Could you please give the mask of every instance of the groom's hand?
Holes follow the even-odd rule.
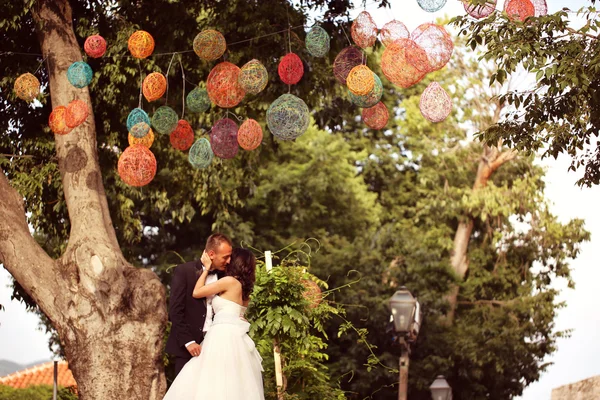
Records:
[[[186,347],[189,353],[194,357],[199,356],[201,351],[201,345],[200,345],[196,343],[193,343]]]

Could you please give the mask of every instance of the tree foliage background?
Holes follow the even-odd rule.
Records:
[[[580,219],[561,224],[549,210],[544,195],[543,171],[524,153],[495,173],[484,190],[471,190],[483,146],[471,140],[471,128],[487,116],[465,93],[483,83],[476,65],[464,61],[462,47],[449,66],[413,88],[401,91],[386,81],[378,69],[381,47],[369,52],[369,64],[382,78],[386,89],[383,100],[394,116],[385,131],[370,131],[356,118],[360,111],[347,100],[346,89],[335,82],[330,69],[335,55],[348,44],[343,28],[348,31],[347,9],[353,5],[344,1],[310,1],[294,6],[283,0],[264,2],[232,1],[135,1],[91,2],[72,1],[76,31],[82,46],[87,35],[97,32],[106,38],[110,48],[102,60],[88,60],[95,73],[91,91],[97,127],[99,156],[112,217],[124,254],[139,266],[153,269],[168,286],[170,279],[168,266],[199,255],[205,238],[216,229],[229,235],[237,243],[260,249],[277,249],[315,237],[321,242],[311,259],[311,271],[331,287],[349,286],[332,293],[327,300],[346,307],[348,320],[366,331],[382,367],[366,368],[373,356],[366,346],[355,346],[360,335],[352,330],[338,338],[341,321],[332,318],[324,328],[329,340],[327,367],[332,381],[337,382],[349,398],[396,398],[397,375],[393,373],[399,352],[386,329],[389,313],[385,303],[398,286],[406,284],[422,303],[425,320],[411,358],[409,393],[412,399],[427,399],[430,382],[439,374],[445,374],[459,399],[507,399],[520,394],[526,385],[536,380],[547,365],[543,359],[555,350],[556,339],[566,333],[554,330],[556,279],[570,280],[568,260],[578,255],[578,245],[589,237]],[[134,188],[124,185],[115,173],[118,156],[127,145],[126,116],[138,103],[140,76],[155,71],[169,72],[169,98],[142,106],[149,112],[166,102],[181,114],[182,68],[185,72],[186,88],[203,84],[212,65],[201,61],[192,53],[157,55],[190,49],[194,35],[205,27],[222,31],[230,44],[226,58],[240,66],[254,57],[266,64],[271,77],[265,93],[247,98],[231,112],[263,122],[265,138],[257,152],[241,152],[234,160],[216,161],[206,170],[196,171],[187,164],[186,155],[171,148],[166,137],[158,137],[152,149],[158,160],[159,172],[149,187]],[[2,54],[0,65],[4,73],[0,81],[0,163],[13,184],[26,199],[28,221],[45,250],[56,257],[65,248],[69,227],[52,137],[46,124],[50,110],[47,91],[40,99],[40,105],[32,107],[16,99],[10,90],[18,74],[37,70],[43,84],[47,82],[41,57],[14,54]],[[290,46],[305,62],[305,78],[290,90],[308,103],[313,117],[309,130],[295,142],[275,141],[264,125],[267,106],[288,88],[277,80],[276,66]],[[0,26],[6,50],[24,53],[40,53],[28,11],[36,1],[7,0]],[[418,112],[419,93],[434,79],[450,90],[456,103],[451,118],[432,126]],[[332,49],[326,59],[311,58],[302,47],[308,10],[322,10],[322,26],[332,35]],[[462,282],[448,268],[453,236],[459,222],[469,217],[475,221],[469,248],[469,273]],[[141,63],[127,56],[126,40],[135,29],[149,30],[156,39],[156,55]],[[224,112],[214,107],[205,115],[185,114],[200,138]],[[441,318],[447,310],[446,293],[453,284],[460,284],[459,308],[453,325],[442,324]],[[514,29],[551,29],[533,24]],[[515,131],[499,125],[504,138]],[[561,15],[538,22],[549,24]]]

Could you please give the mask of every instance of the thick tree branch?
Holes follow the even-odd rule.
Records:
[[[41,248],[31,235],[25,216],[24,203],[22,198],[19,194],[9,183],[3,171],[0,168],[0,261],[9,272],[35,301],[49,318],[53,320],[60,319],[61,313],[56,304],[53,300],[66,288],[60,276],[56,262]]]

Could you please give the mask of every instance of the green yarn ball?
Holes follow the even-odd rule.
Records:
[[[383,92],[383,86],[381,81],[377,74],[373,74],[375,79],[375,83],[373,89],[368,94],[364,95],[357,95],[348,90],[350,101],[354,104],[360,107],[364,108],[368,108],[372,107],[377,104],[380,100],[382,96]]]
[[[293,140],[300,136],[307,130],[309,123],[309,110],[305,102],[301,99],[291,94],[284,94],[277,99],[272,103],[267,111],[267,123],[269,128],[273,135],[282,140]]]
[[[209,140],[205,138],[200,138],[193,144],[189,151],[188,159],[190,163],[194,168],[199,169],[203,169],[208,167],[212,162],[214,155]]]
[[[162,106],[157,109],[152,117],[152,125],[158,133],[165,134],[169,134],[177,127],[178,121],[178,116],[176,112],[171,108],[167,106]]]
[[[312,56],[317,57],[325,57],[328,53],[330,49],[330,38],[328,34],[324,29],[319,26],[314,26],[308,33],[305,40],[307,50]]]
[[[210,108],[211,104],[210,100],[208,96],[207,90],[197,87],[189,92],[186,98],[186,104],[189,111],[193,113],[199,113],[206,112]]]

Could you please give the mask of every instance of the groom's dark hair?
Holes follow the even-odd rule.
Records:
[[[208,237],[205,248],[207,252],[208,251],[212,250],[216,252],[220,245],[224,242],[232,246],[232,242],[231,241],[228,237],[223,234],[219,233],[214,233]]]

